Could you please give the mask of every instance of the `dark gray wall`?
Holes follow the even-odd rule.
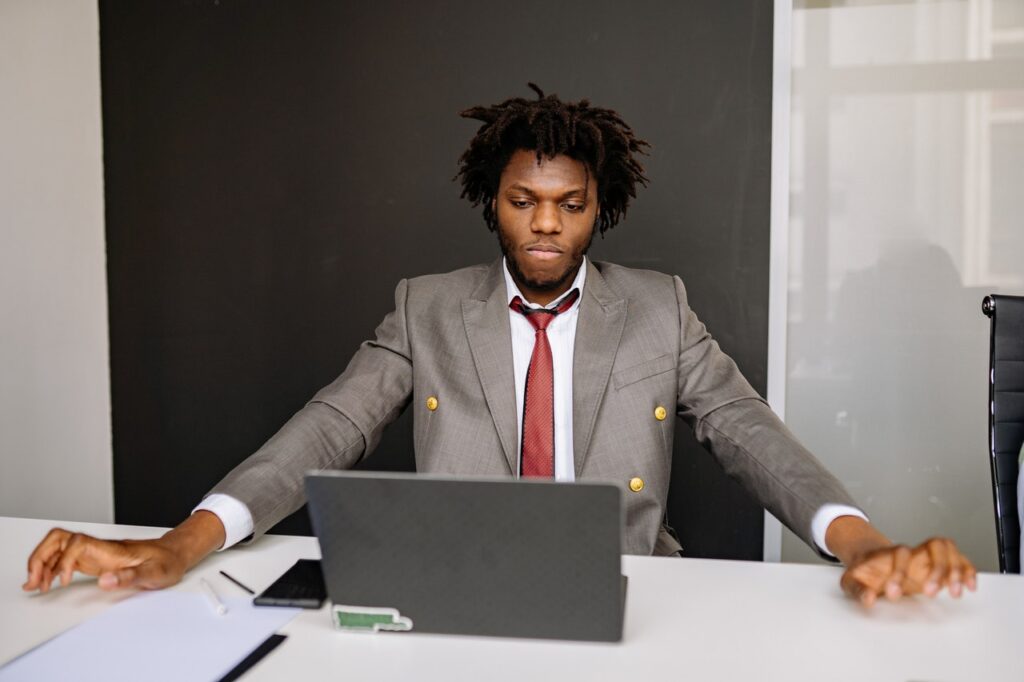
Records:
[[[584,98],[617,109],[654,148],[646,166],[651,179],[624,223],[594,244],[593,257],[682,275],[694,307],[758,390],[765,390],[768,273],[772,7],[770,2],[525,2],[371,3],[104,0],[100,2],[117,522],[172,525],[181,519],[217,479],[269,437],[315,390],[335,377],[392,304],[393,285],[401,278],[489,260],[498,254],[495,240],[452,182],[458,156],[476,127],[455,114],[468,106],[526,94],[528,79],[569,99]],[[761,557],[761,513],[679,426],[670,503],[671,518],[691,556]],[[395,469],[411,466],[410,419],[401,418],[369,465]],[[292,519],[281,530],[303,530],[305,519]]]

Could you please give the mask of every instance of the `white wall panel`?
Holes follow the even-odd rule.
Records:
[[[104,229],[98,13],[96,3],[88,0],[63,1],[6,0],[0,4],[0,515],[103,521],[112,521],[111,445]]]

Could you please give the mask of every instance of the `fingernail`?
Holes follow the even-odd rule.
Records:
[[[98,583],[101,588],[109,588],[116,587],[118,583],[117,576],[111,573],[107,573],[100,576]]]
[[[937,592],[939,587],[937,581],[931,580],[925,584],[924,588],[925,592],[929,595],[933,595]]]

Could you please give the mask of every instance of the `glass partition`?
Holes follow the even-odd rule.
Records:
[[[982,296],[995,292],[1024,294],[1024,0],[955,0],[942,2],[797,2],[793,12],[788,329],[786,419],[794,431],[845,483],[877,524],[898,541],[919,541],[938,533],[952,536],[982,570],[997,570],[992,494],[987,451],[988,319],[981,314]],[[782,547],[783,561],[814,561],[814,555],[786,530]]]

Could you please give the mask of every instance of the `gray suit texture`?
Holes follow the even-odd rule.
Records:
[[[800,444],[743,377],[688,306],[684,287],[679,277],[587,260],[588,269],[578,317],[573,364],[573,419],[575,479],[613,484],[623,490],[625,517],[624,552],[643,555],[672,553],[680,548],[663,527],[669,482],[675,420],[655,418],[659,407],[679,415],[723,466],[751,495],[811,546],[811,519],[826,502],[856,506],[841,484]],[[320,391],[261,448],[233,470],[211,491],[230,495],[245,503],[253,516],[255,539],[304,503],[303,476],[309,470],[350,468],[375,449],[384,430],[408,405],[414,412],[414,443],[417,471],[464,476],[513,476],[517,469],[517,424],[510,325],[502,260],[493,263],[400,281],[396,289],[395,308],[376,329],[376,338],[362,344],[341,376]],[[629,482],[641,478],[643,487],[635,492]]]

